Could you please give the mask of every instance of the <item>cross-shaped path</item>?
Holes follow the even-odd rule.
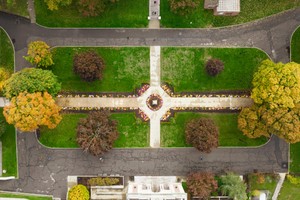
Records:
[[[289,147],[284,141],[273,136],[267,144],[261,147],[249,148],[219,148],[208,154],[201,154],[193,148],[174,148],[114,149],[104,156],[104,163],[100,162],[98,158],[85,154],[79,149],[49,149],[39,144],[34,134],[17,134],[19,170],[19,180],[0,181],[0,188],[4,190],[21,191],[48,194],[64,198],[66,193],[66,179],[67,175],[113,173],[128,175],[187,175],[190,171],[207,170],[215,172],[230,170],[240,173],[246,173],[258,169],[263,172],[285,172],[288,170],[282,167],[283,163],[288,162]],[[220,47],[256,47],[262,49],[275,61],[289,62],[288,46],[290,45],[290,39],[293,32],[300,23],[300,8],[261,20],[241,25],[226,28],[210,29],[93,29],[49,29],[32,24],[28,20],[0,12],[0,24],[14,41],[16,65],[17,71],[28,65],[21,56],[26,54],[28,42],[38,39],[44,40],[52,46],[175,46]],[[204,160],[199,160],[201,155]]]

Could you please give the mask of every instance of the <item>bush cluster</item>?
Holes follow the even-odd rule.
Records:
[[[74,186],[69,190],[68,195],[68,200],[89,200],[90,198],[89,192],[87,188],[83,185],[79,184]]]
[[[205,67],[207,72],[210,76],[215,76],[222,72],[224,69],[224,64],[221,60],[217,59],[209,59],[206,63]]]

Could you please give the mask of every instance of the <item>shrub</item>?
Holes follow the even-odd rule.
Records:
[[[183,15],[187,15],[189,13],[194,11],[200,5],[200,1],[198,0],[169,0],[170,10],[176,14]]]
[[[258,184],[262,184],[265,183],[265,178],[264,174],[260,173],[257,173],[256,176],[257,177],[256,181]]]
[[[87,118],[84,118],[79,121],[77,128],[77,141],[79,145],[84,151],[88,151],[94,155],[99,155],[111,149],[115,140],[117,139],[119,134],[117,130],[117,122],[108,118],[110,114],[108,111],[94,111],[89,114]]]
[[[199,119],[194,119],[188,122],[186,126],[185,132],[186,136],[186,143],[191,144],[200,151],[203,152],[210,153],[212,149],[218,147],[218,141],[219,131],[217,127],[212,119],[204,118],[197,118]]]
[[[106,178],[99,177],[95,177],[97,178],[92,178],[88,180],[88,185],[91,186],[107,186],[114,185],[118,183],[119,183],[119,179],[118,178],[104,177]]]
[[[89,192],[88,189],[83,185],[79,184],[74,186],[69,190],[68,195],[68,200],[89,200],[90,198]]]
[[[52,55],[50,51],[50,48],[45,42],[41,41],[35,41],[30,43],[29,42],[27,56],[24,56],[25,60],[26,60],[37,67],[44,68],[48,67],[54,64],[54,63],[52,59]]]
[[[205,65],[207,73],[211,76],[215,76],[222,72],[224,69],[224,64],[221,60],[217,59],[209,59],[206,63],[206,65]]]
[[[102,79],[102,75],[104,67],[104,63],[102,58],[98,56],[97,52],[92,51],[88,51],[90,52],[85,52],[78,54],[75,55],[73,62],[74,64],[73,69],[76,74],[79,75],[82,80],[90,82],[95,80],[98,79]]]
[[[253,190],[251,193],[252,196],[255,197],[259,197],[261,192],[258,190]]]
[[[51,96],[55,97],[58,92],[59,92],[61,88],[61,84],[59,83],[58,82],[57,78],[51,71],[34,68],[26,68],[22,70],[15,73],[6,81],[5,81],[3,86],[4,88],[3,90],[5,97],[11,99],[11,98],[19,95],[19,93],[24,92],[32,93],[39,92],[45,92],[47,91]]]
[[[291,175],[287,175],[287,180],[288,178],[289,182],[295,185],[300,185],[300,177],[296,177]]]

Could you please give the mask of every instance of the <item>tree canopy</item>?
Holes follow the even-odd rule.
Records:
[[[218,184],[216,180],[215,179],[213,174],[208,172],[196,172],[198,173],[193,173],[188,176],[187,179],[187,184],[188,190],[194,197],[198,197],[201,199],[209,199],[209,196],[210,198],[212,192],[216,191],[218,187]]]
[[[221,180],[222,184],[221,183],[220,189],[223,195],[227,195],[235,200],[243,200],[247,199],[247,195],[246,191],[247,187],[243,180],[237,175],[236,175],[232,173],[228,173],[227,175],[223,176],[221,176]]]
[[[221,60],[217,59],[209,59],[206,63],[205,65],[206,71],[210,76],[215,76],[222,72],[224,69],[224,64]]]
[[[46,92],[42,93],[38,92],[36,93],[21,93],[16,97],[12,98],[9,105],[5,106],[3,113],[6,120],[9,124],[13,124],[18,129],[21,131],[32,131],[36,129],[40,126],[46,126],[51,129],[55,128],[61,120],[61,117],[59,113],[60,109],[55,103],[55,102],[51,95]]]
[[[99,79],[97,80],[102,79],[102,76],[104,67],[104,63],[103,59],[95,52],[93,51],[89,51],[87,52],[83,52],[74,56],[73,63],[74,64],[73,69],[75,73],[79,75],[82,80],[90,82]]]
[[[263,104],[267,105],[271,109],[280,107],[291,108],[295,107],[296,104],[300,102],[300,64],[295,63],[293,62],[285,64],[281,63],[275,63],[269,60],[264,60],[258,70],[254,75],[252,83],[253,85],[251,96],[255,103],[259,104]]]
[[[33,65],[37,67],[44,68],[48,67],[54,64],[53,60],[52,59],[52,53],[50,52],[50,48],[45,42],[41,41],[34,41],[30,43],[29,42],[27,56],[24,56],[25,59]]]
[[[254,105],[249,108],[243,108],[238,119],[238,127],[245,135],[251,138],[256,138],[262,136],[269,137],[272,133],[284,139],[290,143],[300,142],[300,102],[299,104],[300,96],[300,65],[296,63],[289,63],[285,64],[279,63],[276,64],[269,60],[264,60],[258,70],[254,75],[253,82],[253,88],[251,96],[254,101]]]
[[[218,147],[218,141],[219,131],[213,120],[208,118],[196,118],[198,119],[193,119],[187,123],[185,131],[186,137],[186,142],[193,145],[196,148],[200,151],[208,153],[210,153],[212,149]]]
[[[61,84],[59,83],[58,82],[57,78],[51,71],[34,68],[26,68],[12,75],[9,79],[5,81],[3,86],[3,90],[5,97],[11,99],[11,98],[19,95],[19,93],[24,92],[32,93],[39,92],[44,92],[46,91],[54,97],[61,89]]]
[[[77,127],[77,141],[79,145],[84,151],[88,151],[94,155],[99,155],[104,153],[111,149],[115,140],[118,138],[119,134],[117,130],[117,122],[109,118],[110,114],[108,111],[94,111],[89,113],[88,117],[80,120]]]

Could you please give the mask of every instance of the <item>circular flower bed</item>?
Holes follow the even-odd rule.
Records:
[[[163,101],[160,95],[156,94],[152,94],[147,98],[146,102],[147,106],[152,110],[155,111],[159,110],[162,106]]]

